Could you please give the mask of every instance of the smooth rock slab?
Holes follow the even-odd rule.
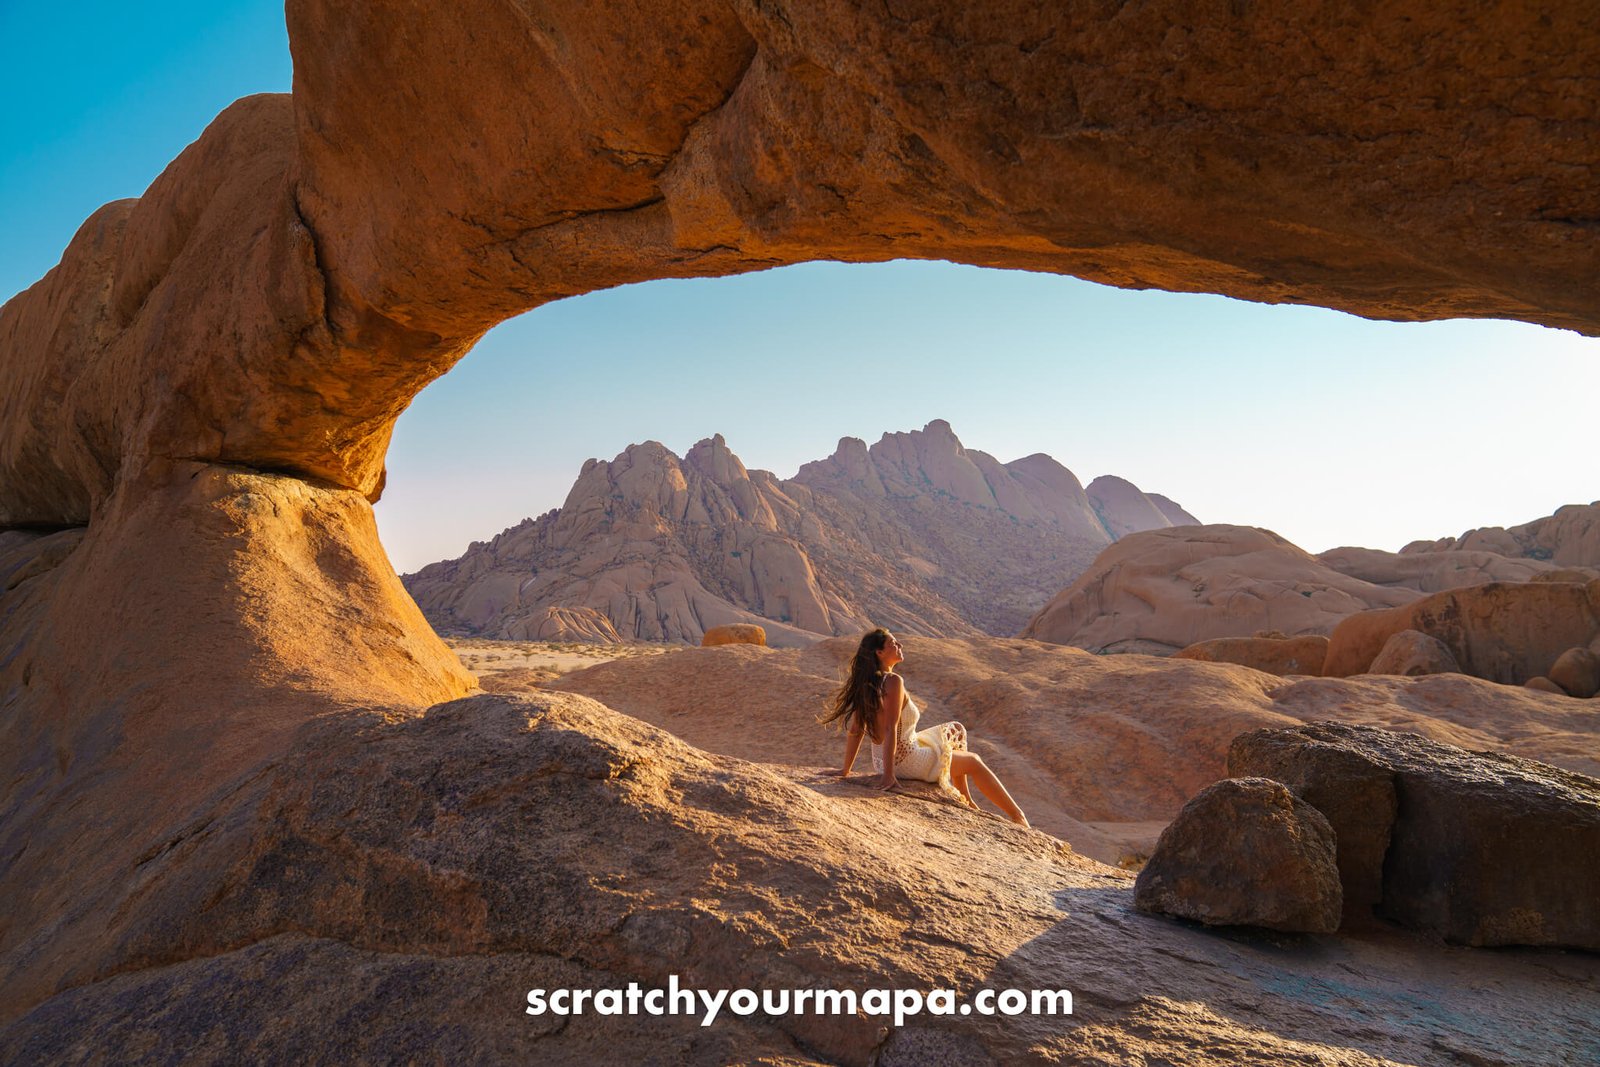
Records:
[[[1335,859],[1334,834],[1324,816],[1281,783],[1262,778],[1236,778],[1216,782],[1191,799],[1162,834],[1134,887],[1136,908],[1191,919],[1210,925],[1247,925],[1294,932],[1334,932],[1339,926],[1343,897]]]
[[[1330,640],[1324,635],[1313,634],[1293,637],[1223,637],[1195,643],[1173,654],[1173,658],[1238,664],[1281,676],[1301,675],[1317,677],[1321,676]]]
[[[1292,729],[1255,731],[1235,739],[1227,762],[1230,774],[1288,774],[1303,799],[1357,796],[1350,784],[1355,777],[1392,778],[1395,807],[1346,803],[1330,817],[1341,844],[1339,861],[1347,892],[1362,894],[1375,882],[1381,884],[1379,915],[1461,944],[1560,946],[1600,951],[1600,781],[1530,760],[1488,752],[1473,753],[1415,735],[1321,721]],[[1389,844],[1376,864],[1373,843],[1386,835]]]

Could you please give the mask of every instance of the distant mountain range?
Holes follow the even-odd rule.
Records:
[[[804,465],[792,480],[746,468],[720,435],[701,441],[680,458],[653,440],[631,446],[610,462],[587,461],[562,507],[470,547],[460,558],[432,564],[402,580],[439,631],[519,639],[697,641],[707,627],[733,622],[759,622],[773,644],[795,644],[883,625],[917,635],[1015,635],[1056,592],[1071,584],[1107,545],[1132,532],[1199,522],[1174,502],[1108,475],[1083,486],[1070,470],[1041,453],[1006,463],[962,446],[948,423],[937,419],[919,431],[885,434],[875,445],[844,437],[831,457]]]

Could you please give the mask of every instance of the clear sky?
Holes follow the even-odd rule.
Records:
[[[1420,324],[1376,323],[1321,309],[1251,305],[1218,297],[1118,291],[1067,278],[930,263],[851,266],[817,263],[735,278],[638,284],[548,305],[498,327],[453,371],[424,391],[399,422],[390,454],[388,490],[376,513],[396,568],[409,571],[560,504],[586,457],[610,458],[631,443],[652,438],[679,452],[719,431],[747,464],[790,476],[802,462],[828,455],[843,434],[867,439],[946,418],[966,445],[1005,460],[1047,451],[1087,481],[1111,472],[1176,500],[1204,521],[1267,526],[1313,552],[1347,543],[1394,549],[1410,540],[1532,520],[1563,504],[1600,500],[1593,398],[1600,395],[1600,341],[1518,323],[1466,321]],[[0,0],[0,40],[10,45],[0,71],[0,223],[0,299],[27,287],[54,264],[79,223],[104,201],[136,194],[235,97],[289,88],[290,68],[281,3],[55,4]]]

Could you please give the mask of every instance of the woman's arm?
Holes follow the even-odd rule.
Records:
[[[898,783],[894,770],[896,752],[898,745],[898,725],[903,697],[903,682],[898,675],[890,673],[885,676],[881,691],[881,698],[877,718],[877,730],[882,749],[882,776],[877,784],[881,789],[893,789]]]
[[[848,777],[859,752],[863,735],[860,725],[852,720],[852,724],[847,733],[845,755],[843,767],[838,773],[840,777]]]

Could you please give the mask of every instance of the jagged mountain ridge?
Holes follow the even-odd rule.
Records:
[[[1124,532],[1198,521],[1166,498],[1146,495],[1122,479],[1100,478],[1085,488],[1071,471],[1047,455],[1035,454],[1004,464],[983,452],[964,448],[947,422],[935,420],[919,431],[886,434],[874,446],[847,436],[830,457],[804,465],[792,480],[745,467],[719,434],[695,444],[681,459],[656,441],[631,445],[610,462],[587,461],[562,507],[470,547],[460,558],[430,565],[402,579],[432,623],[442,631],[521,639],[697,641],[706,628],[729,622],[759,622],[775,644],[796,644],[881,624],[928,636],[1009,635]]]

